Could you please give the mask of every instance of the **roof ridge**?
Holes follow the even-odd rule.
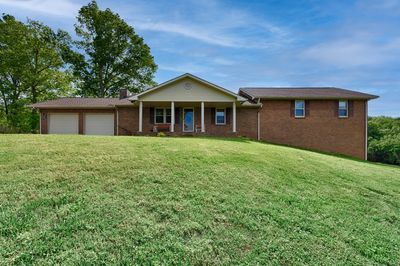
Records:
[[[337,87],[327,86],[319,87],[315,86],[309,87],[302,86],[290,87],[278,86],[274,86],[272,87],[241,87],[238,89],[337,89],[348,90],[346,89],[345,89]]]

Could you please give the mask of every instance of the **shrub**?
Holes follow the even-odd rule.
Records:
[[[166,134],[163,132],[158,132],[157,135],[159,137],[166,137]]]

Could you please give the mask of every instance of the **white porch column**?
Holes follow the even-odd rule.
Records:
[[[233,102],[233,104],[232,108],[233,112],[232,112],[233,114],[232,121],[233,119],[232,124],[232,129],[233,133],[236,133],[236,102]]]
[[[205,128],[204,115],[204,102],[201,102],[201,132],[203,133],[205,132]]]
[[[174,132],[175,120],[175,110],[174,103],[172,100],[171,105],[171,119],[170,132]]]
[[[141,101],[139,101],[139,132],[142,132],[143,125],[142,121],[143,123],[143,102]]]

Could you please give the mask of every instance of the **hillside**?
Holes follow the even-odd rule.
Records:
[[[236,139],[121,137],[22,135],[0,135],[0,263],[34,264],[77,263],[86,264],[143,262],[193,264],[305,264],[385,264],[394,265],[400,263],[400,168],[348,159],[285,147]]]

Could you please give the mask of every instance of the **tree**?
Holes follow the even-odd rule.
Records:
[[[84,96],[107,97],[112,97],[118,95],[119,88],[124,88],[128,89],[132,92],[138,92],[148,85],[153,85],[153,77],[157,67],[151,54],[149,46],[145,44],[143,39],[135,33],[134,29],[130,26],[117,14],[113,13],[110,9],[100,10],[95,0],[86,5],[88,6],[83,6],[80,10],[77,18],[78,22],[75,26],[76,35],[81,38],[77,43],[78,50],[84,51],[84,55],[77,52],[69,54],[68,59],[73,65],[74,73],[81,81],[78,85],[80,89],[80,94]]]
[[[61,30],[55,32],[50,28],[37,21],[29,20],[27,25],[30,34],[28,40],[29,50],[28,48],[29,58],[28,70],[25,77],[31,103],[35,103],[39,100],[43,100],[60,96],[70,89],[70,77],[68,76],[68,72],[64,71],[65,63],[62,56],[66,49],[70,49],[71,41],[69,34]]]
[[[28,60],[27,50],[28,48],[28,40],[27,42],[28,29],[23,23],[16,21],[14,17],[8,15],[4,15],[0,20],[0,98],[0,102],[2,105],[5,115],[9,116],[17,102],[23,94],[26,94],[27,90],[23,83],[23,78],[26,72],[25,64]]]
[[[35,103],[40,100],[50,99],[65,94],[69,89],[70,78],[67,72],[64,71],[65,65],[61,55],[70,47],[70,38],[68,34],[62,31],[55,32],[48,27],[36,21],[29,20],[26,25],[9,15],[4,15],[0,20],[0,103],[3,107],[6,118],[7,124],[18,131],[31,131],[37,128],[38,115],[33,111],[29,117],[29,112],[26,105],[30,103]]]
[[[400,165],[400,118],[382,117],[370,117],[368,120],[368,156],[369,160],[387,163]]]

